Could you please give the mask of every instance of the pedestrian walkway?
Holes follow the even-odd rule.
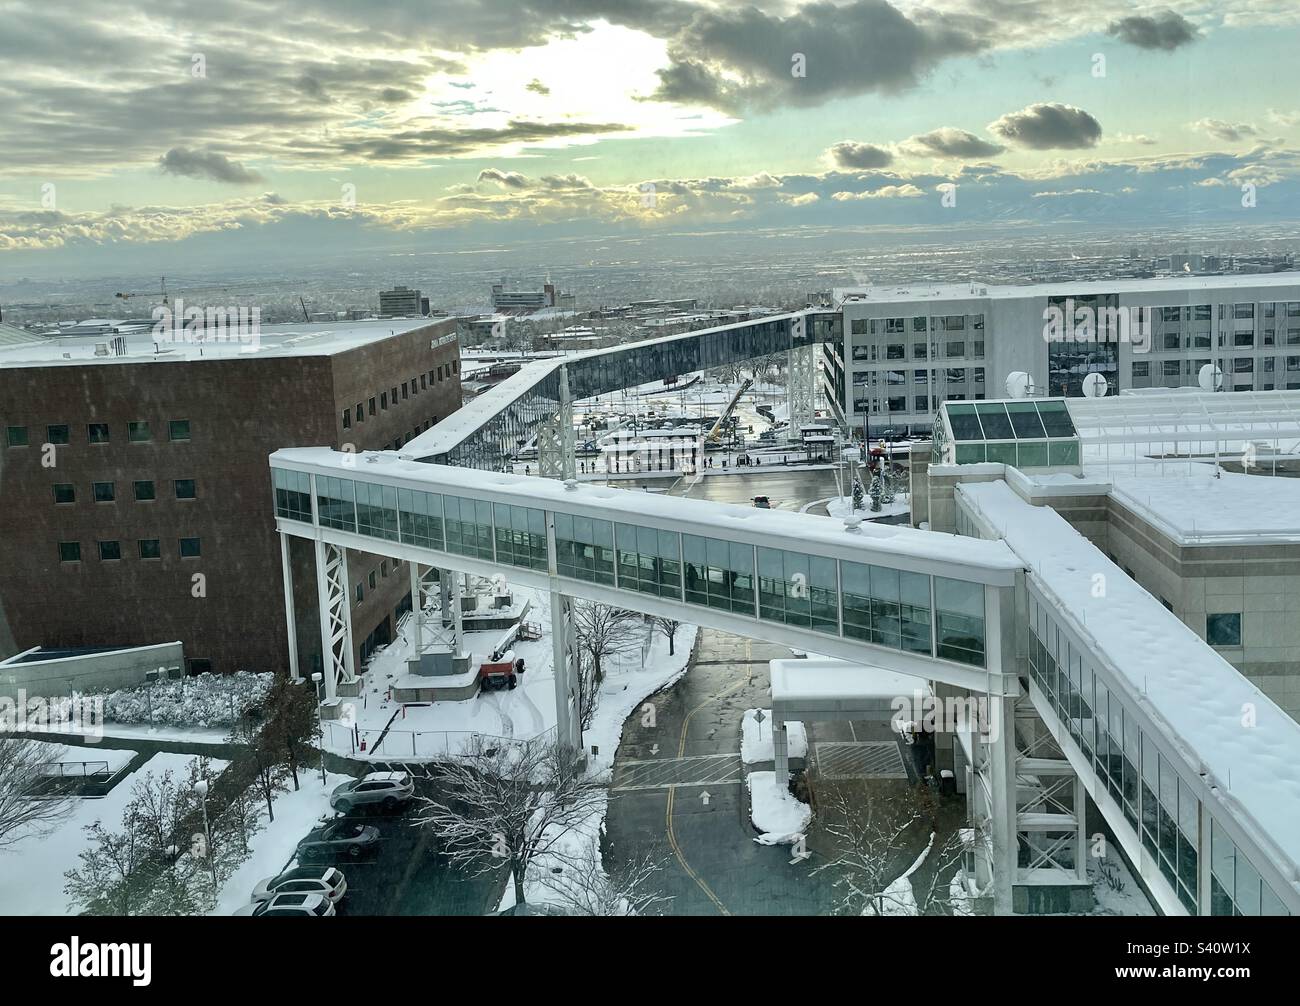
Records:
[[[686,786],[738,784],[741,780],[742,767],[739,756],[734,754],[708,754],[673,758],[619,761],[615,763],[612,791],[663,789],[673,786]]]

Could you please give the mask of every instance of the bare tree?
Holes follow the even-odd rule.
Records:
[[[298,769],[304,749],[321,735],[316,696],[308,682],[295,682],[284,674],[278,674],[262,703],[267,719],[263,728],[264,742],[269,749],[279,748],[286,759],[294,790],[299,791]]]
[[[589,600],[574,601],[572,616],[576,642],[580,651],[590,662],[597,687],[604,679],[604,661],[610,657],[634,650],[638,647],[637,630],[643,623],[638,614],[619,607]]]
[[[210,783],[213,775],[207,758],[193,760],[187,775],[179,776],[170,770],[160,773],[147,773],[133,784],[131,798],[124,808],[117,830],[112,830],[99,820],[86,827],[86,848],[79,854],[80,866],[65,873],[65,893],[91,915],[196,915],[211,910],[220,887],[244,859],[239,844],[229,829],[204,829],[201,801],[195,785],[201,779]]]
[[[583,916],[624,916],[661,914],[672,898],[662,893],[656,882],[667,862],[666,856],[648,852],[632,859],[608,872],[604,869],[598,842],[593,839],[576,855],[563,856],[558,872],[550,871],[543,874],[540,882],[550,895],[548,902],[565,914]]]
[[[599,700],[599,685],[590,660],[586,654],[580,651],[578,655],[578,704],[581,728],[584,732],[592,727]]]
[[[669,618],[663,617],[657,617],[654,621],[655,627],[667,638],[669,646],[669,656],[674,655],[675,651],[675,635],[681,624],[679,621]]]
[[[248,709],[239,717],[228,738],[231,743],[244,746],[249,754],[247,766],[241,766],[251,777],[251,784],[265,803],[269,821],[274,822],[273,802],[276,796],[287,789],[285,782],[288,772],[287,764],[284,760],[286,753],[274,730],[265,729],[261,711],[256,709]]]
[[[0,737],[0,852],[27,836],[48,834],[71,808],[72,802],[68,788],[54,772],[57,762],[55,756],[56,746],[18,737]]]
[[[833,844],[828,860],[812,872],[831,872],[835,893],[834,909],[838,914],[895,915],[927,914],[942,910],[946,902],[946,884],[963,850],[957,831],[939,841],[932,796],[928,791],[886,789],[874,784],[819,781],[815,787],[818,825]],[[902,868],[898,853],[911,847],[919,852],[908,868]],[[925,865],[928,873],[918,878],[922,887],[919,896],[912,878]]]
[[[588,775],[577,750],[549,739],[503,743],[476,736],[458,759],[437,763],[428,773],[439,795],[420,798],[415,823],[432,829],[450,861],[477,876],[507,866],[513,871],[516,903],[525,904],[525,876],[532,861],[555,850],[564,837],[596,812],[605,794],[602,785]]]

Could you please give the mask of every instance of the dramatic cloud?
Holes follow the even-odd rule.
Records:
[[[1204,118],[1193,123],[1193,128],[1225,142],[1237,142],[1260,136],[1260,131],[1251,123],[1234,123],[1214,118]]]
[[[191,150],[175,146],[159,158],[159,168],[166,173],[233,184],[246,184],[261,181],[261,175],[217,152]]]
[[[1199,38],[1199,32],[1193,24],[1175,12],[1167,11],[1153,16],[1128,16],[1111,23],[1106,32],[1123,41],[1143,49],[1172,51]]]
[[[814,105],[838,97],[874,92],[895,93],[914,86],[945,58],[983,52],[993,44],[973,18],[943,18],[932,12],[918,12],[913,20],[883,0],[857,0],[840,6],[825,1],[805,5],[782,17],[751,7],[735,9],[697,7],[691,20],[669,38],[670,67],[659,71],[660,85],[653,96],[659,100],[708,105],[731,113],[790,105]]]
[[[889,150],[872,144],[849,141],[841,141],[828,148],[827,153],[833,163],[838,167],[848,169],[873,169],[886,167],[892,163],[894,156]]]
[[[873,190],[858,192],[838,191],[832,194],[831,198],[838,202],[858,201],[871,199],[912,198],[923,196],[924,192],[911,183],[900,185],[889,185]]]
[[[1083,109],[1059,103],[1036,103],[1016,112],[1008,113],[988,125],[989,131],[1016,146],[1035,150],[1088,148],[1096,145],[1102,134],[1102,128],[1097,119]]]
[[[952,127],[942,127],[932,131],[910,137],[901,145],[907,152],[949,158],[980,158],[991,157],[1005,150],[1004,146],[984,140],[972,133]]]

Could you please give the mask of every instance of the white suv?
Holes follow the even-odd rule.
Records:
[[[408,773],[399,771],[370,773],[358,780],[352,780],[337,787],[330,796],[330,805],[336,811],[346,814],[359,807],[368,806],[379,806],[390,811],[406,803],[412,798],[414,791],[412,778]]]

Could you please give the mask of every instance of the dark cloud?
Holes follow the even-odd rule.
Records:
[[[159,167],[165,173],[195,178],[201,178],[231,184],[246,184],[262,180],[262,176],[218,152],[193,150],[175,146],[159,158]]]
[[[893,93],[913,86],[946,57],[979,53],[992,43],[974,30],[970,21],[912,20],[883,0],[856,0],[841,6],[819,1],[801,6],[786,16],[773,15],[752,7],[730,9],[697,7],[691,20],[669,37],[670,67],[659,71],[660,85],[652,97],[663,100],[709,105],[731,113],[789,105],[816,105],[835,98],[871,92]],[[795,76],[796,54],[803,57],[803,75]]]
[[[529,187],[530,183],[526,176],[517,172],[505,171],[495,168],[487,168],[480,171],[478,178],[479,182],[489,181],[496,182],[504,188],[517,190]]]
[[[1016,146],[1037,150],[1054,149],[1077,149],[1095,146],[1102,135],[1102,127],[1096,118],[1079,107],[1058,103],[1036,103],[1018,111],[1005,114],[988,126],[989,131]]]
[[[1259,129],[1252,124],[1241,122],[1229,122],[1224,120],[1212,118],[1204,118],[1193,123],[1194,128],[1218,139],[1228,142],[1239,142],[1259,135]]]
[[[827,151],[833,163],[839,168],[852,169],[873,169],[886,167],[894,160],[894,156],[889,150],[872,144],[849,141],[841,141],[831,146]]]
[[[615,133],[630,130],[631,126],[617,123],[555,122],[511,120],[505,127],[456,129],[438,126],[421,129],[405,129],[376,136],[373,130],[357,130],[333,142],[338,151],[376,161],[393,161],[461,155],[485,148],[515,143],[534,143],[557,138]]]
[[[1125,42],[1144,49],[1171,51],[1198,39],[1200,34],[1196,27],[1182,16],[1172,11],[1166,11],[1153,16],[1128,16],[1110,24],[1107,33]]]
[[[948,158],[981,158],[993,156],[1005,150],[1005,146],[985,140],[970,132],[952,127],[942,127],[923,134],[914,135],[904,142],[903,146],[908,152],[931,155]]]

